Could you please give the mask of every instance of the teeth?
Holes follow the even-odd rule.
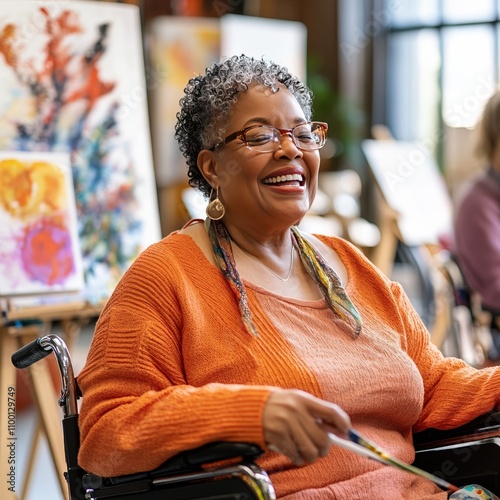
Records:
[[[276,177],[272,177],[264,180],[263,182],[267,184],[274,184],[282,182],[291,181],[297,181],[302,182],[303,180],[303,176],[299,174],[287,174],[289,175],[284,175]]]

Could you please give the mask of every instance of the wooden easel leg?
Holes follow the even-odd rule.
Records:
[[[431,341],[440,349],[442,349],[445,339],[451,328],[451,313],[450,306],[447,295],[447,290],[439,289],[438,288],[435,299],[436,307],[435,320],[430,331]]]
[[[67,499],[68,491],[67,485],[64,475],[66,468],[64,452],[64,446],[62,424],[62,415],[56,403],[56,395],[54,394],[53,385],[48,365],[45,359],[38,362],[30,367],[30,383],[32,384],[33,394],[38,411],[42,430],[46,437],[63,496]]]
[[[13,393],[12,399],[15,403],[16,370],[11,362],[11,356],[21,345],[19,341],[28,337],[35,338],[44,334],[43,329],[53,321],[61,321],[65,338],[71,346],[77,337],[84,322],[99,315],[103,305],[90,305],[86,303],[75,303],[51,308],[46,306],[15,311],[9,304],[2,309],[10,313],[4,317],[5,322],[0,328],[0,477],[7,480],[0,479],[0,500],[15,500],[19,499],[18,492],[17,475],[13,476],[11,490],[7,482],[11,465],[8,461],[9,456],[4,453],[10,440],[10,421],[13,417],[8,412],[8,395]],[[64,498],[69,498],[69,493],[64,474],[66,467],[62,426],[62,412],[57,406],[53,385],[47,360],[41,360],[29,368],[32,393],[39,416],[39,428],[46,436],[62,493]],[[28,473],[24,479],[23,494],[25,493],[31,476],[32,466],[28,465]],[[30,461],[36,454],[37,441],[33,441]],[[42,328],[37,320],[33,326],[31,321],[34,317],[45,322]],[[19,473],[16,461],[14,470]],[[17,321],[21,326],[17,327]],[[14,434],[17,439],[14,427]]]
[[[84,321],[83,319],[78,320],[76,319],[66,319],[61,321],[62,330],[63,332],[65,341],[69,351],[72,352],[74,347],[81,332]]]
[[[397,250],[398,242],[394,229],[394,222],[391,220],[386,220],[381,223],[380,230],[380,242],[374,250],[372,254],[372,261],[377,268],[383,272],[386,276],[390,276],[394,266],[394,262]]]
[[[41,430],[40,424],[38,420],[36,420],[30,452],[26,468],[25,476],[22,487],[21,491],[20,500],[25,500],[34,466],[35,463],[36,453],[38,449],[38,445],[40,440]]]
[[[19,459],[17,450],[18,446],[18,437],[15,425],[16,421],[15,393],[16,389],[15,384],[15,369],[12,364],[10,357],[17,347],[16,340],[9,335],[6,329],[0,327],[0,433],[0,448],[2,451],[0,465],[0,498],[7,500],[14,500],[17,498],[18,486],[17,482],[18,462]]]

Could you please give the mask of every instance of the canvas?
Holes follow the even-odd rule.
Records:
[[[362,148],[374,177],[388,206],[398,214],[398,226],[403,242],[409,246],[416,246],[428,244],[439,244],[441,238],[449,238],[452,233],[452,224],[453,210],[450,197],[444,180],[435,161],[426,148],[415,142],[410,142],[390,140],[375,140],[367,139],[362,142]]]
[[[69,154],[74,185],[79,238],[85,282],[83,296],[89,301],[98,301],[108,296],[126,269],[144,248],[161,237],[147,111],[147,89],[152,78],[147,79],[142,56],[142,42],[138,7],[129,5],[80,1],[76,2],[50,1],[0,1],[0,78],[3,84],[0,99],[0,151],[63,152]]]
[[[305,26],[298,22],[234,15],[227,14],[219,18],[201,18],[162,16],[155,18],[148,27],[148,37],[147,52],[152,66],[165,77],[158,80],[152,91],[152,119],[155,142],[156,173],[158,185],[162,187],[187,182],[187,168],[174,137],[174,128],[180,100],[184,95],[183,91],[190,78],[204,73],[206,68],[223,57],[244,54],[258,58],[262,57],[282,64],[301,79],[305,79],[306,69],[306,45],[307,31]]]
[[[184,89],[189,79],[204,72],[205,68],[210,65],[219,58],[220,34],[218,19],[185,17],[159,16],[150,23],[148,29],[148,54],[151,64],[162,77],[152,89],[153,104],[152,117],[156,165],[156,177],[159,186],[166,186],[185,181],[187,177],[187,167],[174,136],[174,128],[179,107],[179,101],[184,95]]]
[[[258,58],[264,58],[275,62],[285,67],[302,81],[306,81],[307,37],[307,28],[302,22],[227,14],[221,18],[220,24],[221,30],[221,57],[227,57],[234,55],[244,54]]]
[[[77,291],[83,289],[83,276],[77,230],[76,212],[69,156],[61,153],[36,153],[0,152],[0,296],[11,297],[19,295]]]

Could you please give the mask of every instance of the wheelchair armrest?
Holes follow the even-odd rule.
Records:
[[[468,423],[457,428],[446,430],[430,429],[414,434],[414,446],[417,451],[430,448],[463,442],[471,441],[475,441],[489,437],[500,437],[500,411],[491,411],[474,419]]]
[[[228,442],[212,442],[194,449],[184,451],[177,454],[167,460],[157,468],[151,471],[116,477],[106,479],[111,484],[120,484],[143,479],[149,479],[173,473],[196,471],[201,470],[203,465],[238,458],[243,462],[252,462],[264,452],[256,445],[248,443]]]
[[[247,443],[229,442],[213,442],[194,449],[184,451],[172,457],[165,462],[151,473],[155,474],[197,468],[207,464],[241,457],[242,461],[253,461],[260,456],[263,452],[257,445]]]
[[[500,412],[492,411],[475,419],[468,423],[455,429],[445,430],[430,429],[413,435],[416,454],[413,465],[440,477],[453,484],[460,486],[468,484],[479,484],[500,496]]]

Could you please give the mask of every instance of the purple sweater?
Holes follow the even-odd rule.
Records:
[[[455,250],[466,279],[474,290],[480,294],[484,307],[500,311],[500,174],[491,169],[475,180],[463,198],[458,208],[455,224]]]

